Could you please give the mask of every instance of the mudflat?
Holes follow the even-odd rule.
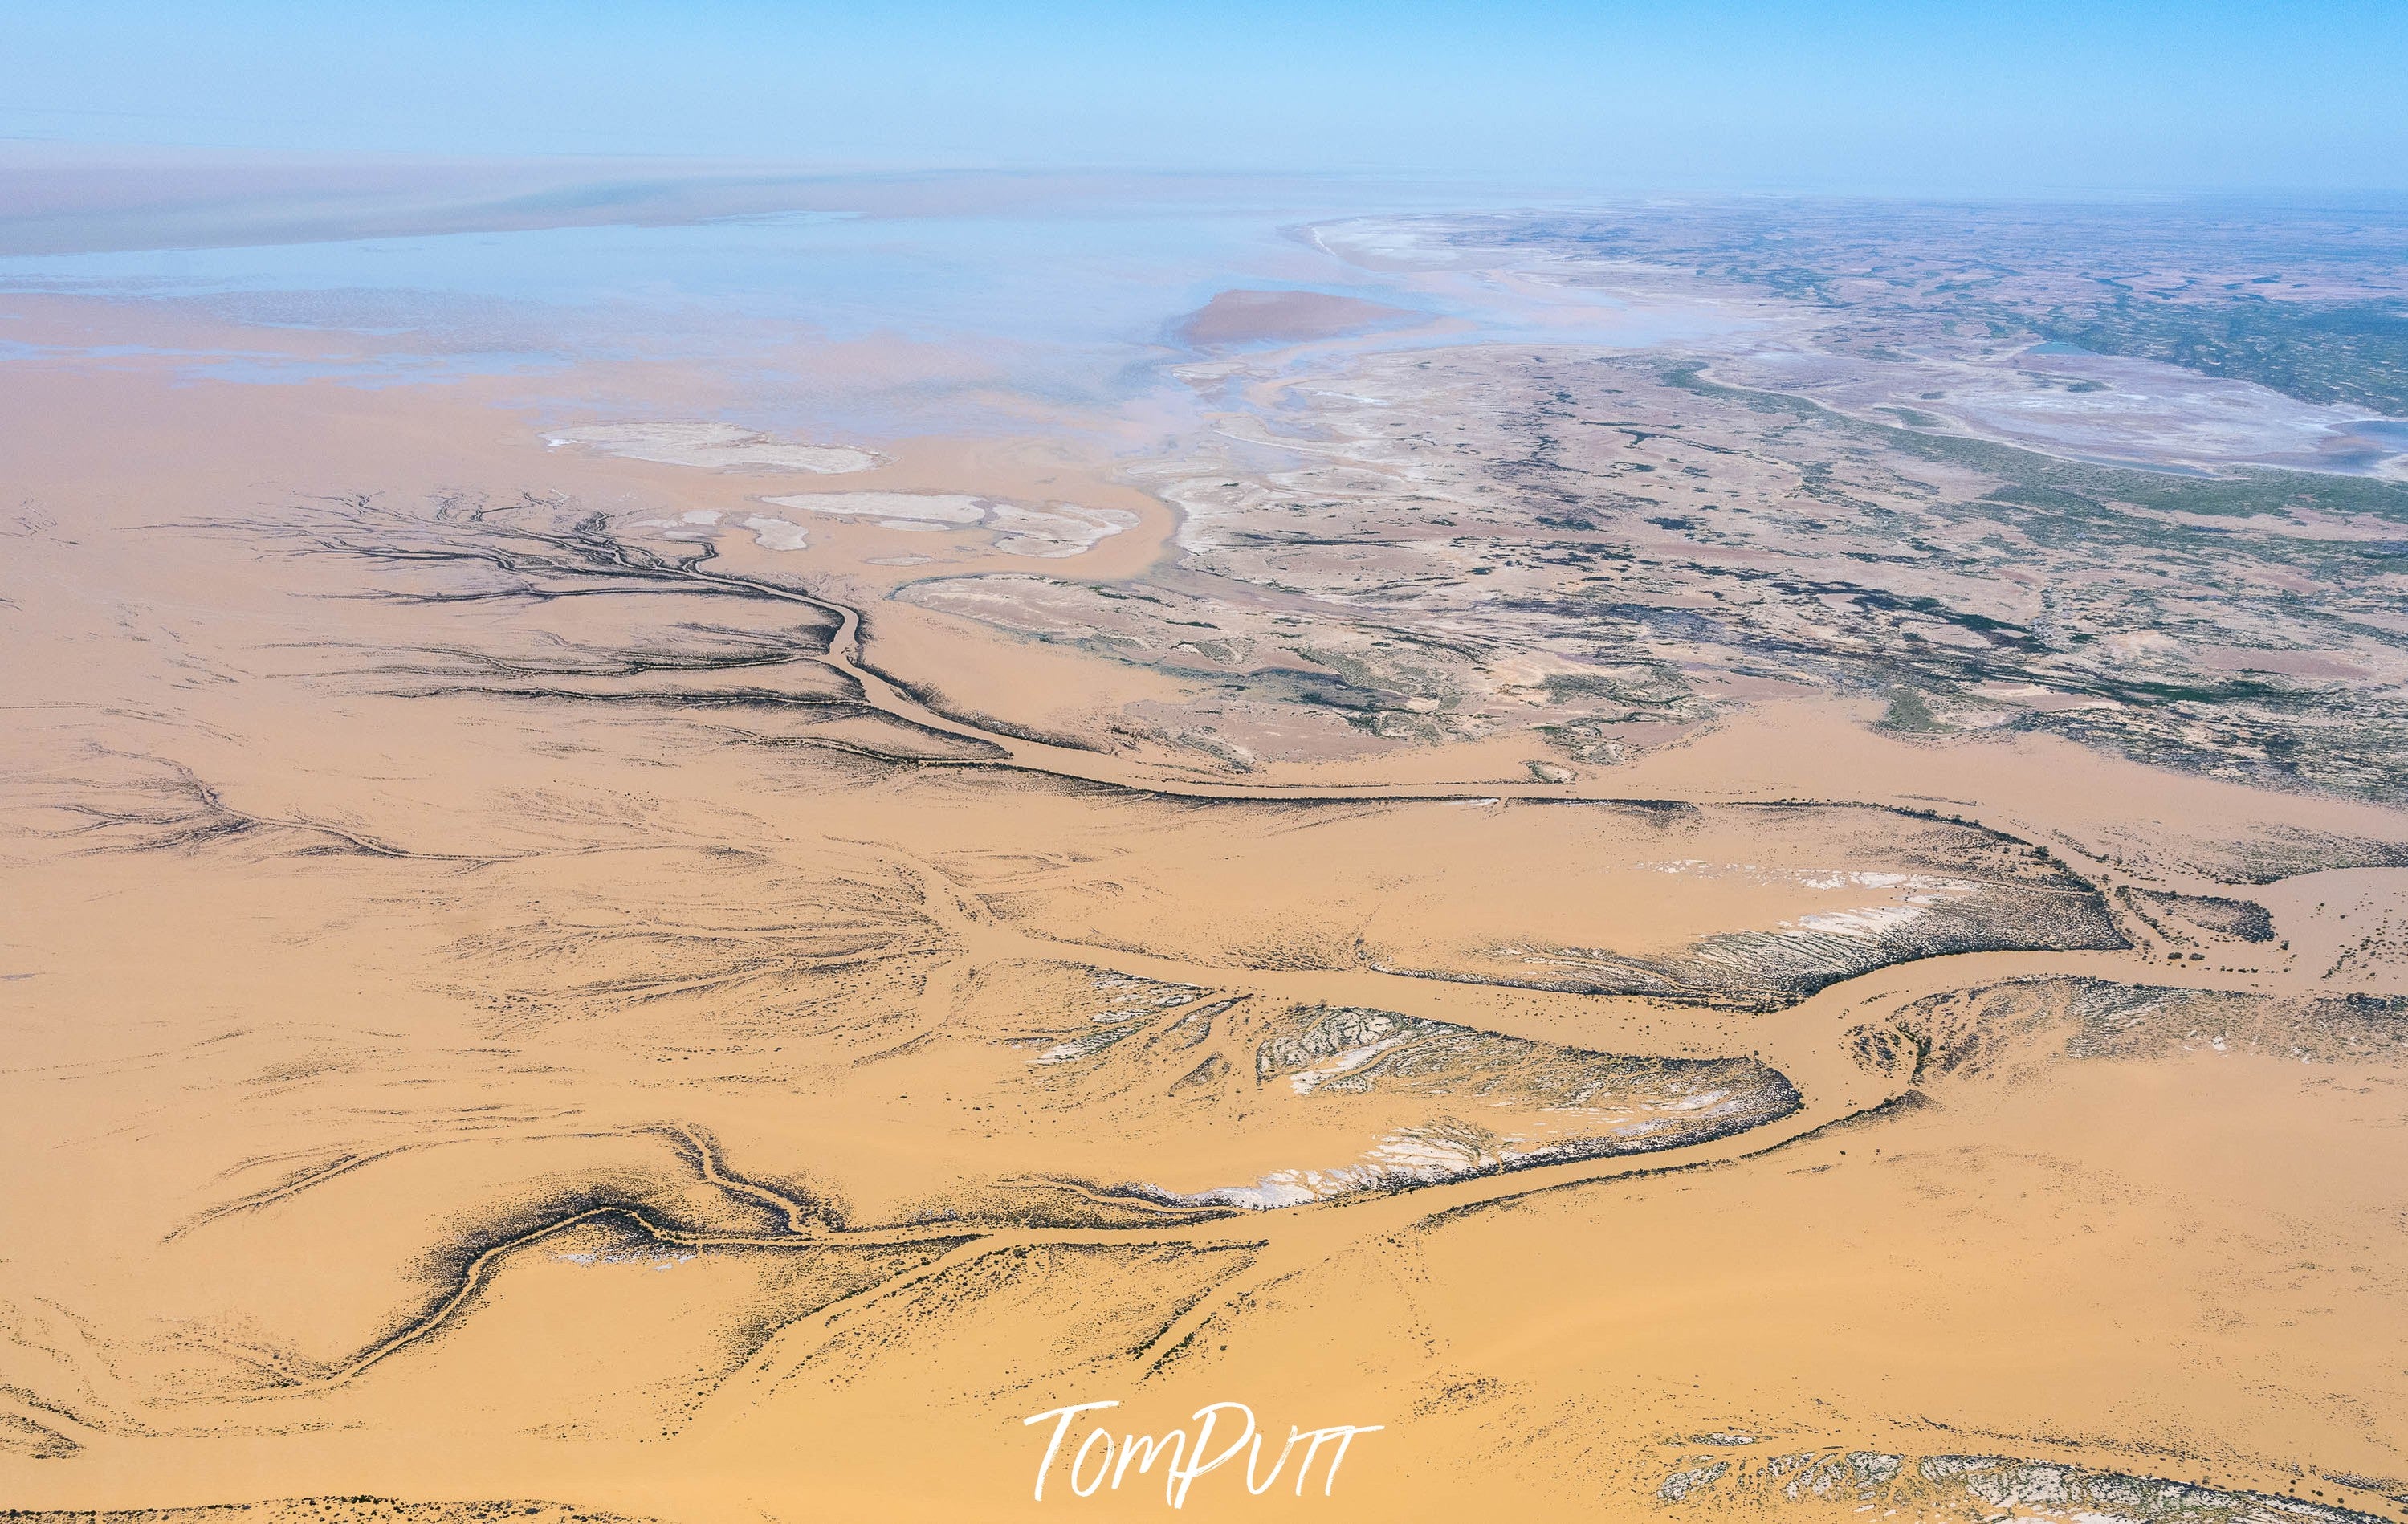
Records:
[[[2082,256],[2033,254],[2026,227],[1837,210],[1752,266],[1750,208],[1568,218],[1347,214],[1146,286],[1164,309],[1097,338],[763,327],[743,290],[670,320],[593,307],[56,289],[75,264],[8,266],[0,518],[0,1504],[56,1520],[946,1519],[1314,1511],[1335,1518],[1856,1517],[2358,1521],[2408,1512],[2408,815],[2402,814],[2401,456],[2377,450],[2387,378],[2209,374],[2169,401],[2163,335],[2064,310]],[[2236,252],[2169,212],[2134,212],[2096,239],[2238,284],[2274,264],[2334,308],[2385,295],[2304,217],[2282,249]],[[2001,249],[2030,256],[1971,326],[1953,280]],[[2128,355],[2068,359],[2029,311]],[[1894,279],[1854,284],[1869,239]]]

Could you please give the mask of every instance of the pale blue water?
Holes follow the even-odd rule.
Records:
[[[599,364],[625,382],[631,367],[664,364],[705,370],[733,396],[716,413],[762,427],[836,426],[874,433],[1011,425],[1030,409],[1108,410],[1174,393],[1161,367],[1189,356],[1174,339],[1176,321],[1231,285],[1302,286],[1467,320],[1449,339],[1552,338],[1545,313],[1484,302],[1469,288],[1440,295],[1346,264],[1290,231],[1310,221],[1419,208],[1398,195],[1310,205],[1287,197],[1246,205],[1165,202],[1082,213],[891,217],[798,214],[661,226],[578,227],[218,249],[0,256],[0,292],[66,294],[164,304],[245,324],[346,335],[339,355],[279,354],[271,335],[217,354],[177,355],[193,377],[266,382],[331,376],[366,386],[483,374],[527,378],[530,398],[566,413],[644,413],[640,400],[578,391],[577,367]]]
[[[438,317],[470,300],[671,317],[710,315],[809,323],[840,338],[886,328],[926,338],[982,333],[999,338],[1069,342],[1130,338],[1223,272],[1246,266],[1279,247],[1273,231],[1240,218],[1180,217],[877,220],[804,215],[676,225],[580,227],[239,248],[0,257],[0,289],[134,296],[228,297],[337,292],[419,297]],[[370,304],[354,325],[383,332]],[[394,302],[383,316],[404,321],[409,306]]]
[[[181,354],[192,375],[266,382],[331,374],[366,384],[472,374],[541,374],[586,362],[692,362],[743,380],[760,397],[754,411],[791,412],[775,399],[811,393],[810,349],[868,340],[951,352],[936,371],[821,399],[810,410],[882,416],[966,407],[982,388],[1081,407],[1112,402],[1155,384],[1152,369],[1175,355],[1174,321],[1230,284],[1294,284],[1422,305],[1282,233],[1298,208],[1138,208],[1111,215],[867,218],[810,214],[662,226],[580,227],[236,248],[0,257],[0,292],[64,294],[165,303],[245,323],[356,336],[356,355],[304,361],[278,355],[272,341],[219,354]]]

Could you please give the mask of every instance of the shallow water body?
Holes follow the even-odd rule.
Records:
[[[1196,356],[1177,335],[1178,320],[1230,287],[1307,288],[1427,314],[1440,330],[1386,336],[1383,348],[1496,340],[1641,344],[1729,329],[1728,318],[1708,311],[1636,313],[1600,294],[1475,271],[1383,273],[1357,268],[1297,234],[1304,223],[1365,208],[1268,201],[1250,206],[1136,205],[1097,211],[874,217],[818,213],[730,218],[674,225],[603,225],[218,248],[0,256],[0,292],[163,304],[244,328],[340,336],[343,353],[280,356],[271,342],[183,356],[193,377],[265,382],[332,377],[360,384],[538,373],[579,365],[707,367],[729,395],[721,415],[753,426],[914,431],[1026,426],[1029,409],[1112,410],[1165,390],[1164,367]],[[100,349],[56,352],[101,358]]]

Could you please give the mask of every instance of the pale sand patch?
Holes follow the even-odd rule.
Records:
[[[769,435],[724,423],[698,422],[651,422],[583,425],[545,434],[547,446],[586,446],[601,453],[631,459],[719,470],[796,471],[817,474],[838,474],[865,470],[886,463],[887,456],[855,447],[782,442]]]
[[[1080,555],[1101,540],[1137,525],[1140,515],[1125,510],[1053,503],[1040,510],[988,497],[958,494],[862,491],[772,496],[762,500],[772,505],[853,519],[868,519],[885,530],[922,531],[951,527],[985,527],[996,531],[995,548],[1006,554],[1053,559]]]
[[[656,530],[660,539],[689,542],[711,542],[726,523],[727,516],[715,510],[691,510],[669,519],[650,518],[628,521],[624,526],[629,530]],[[807,548],[808,540],[804,528],[789,521],[767,515],[749,515],[737,522],[741,527],[751,531],[756,543],[765,550],[792,552]]]
[[[1120,533],[1138,523],[1136,515],[1120,510],[1079,508],[1057,503],[1050,512],[1001,505],[992,513],[991,524],[1007,532],[996,540],[996,548],[1007,553],[1046,558],[1064,558],[1081,554],[1101,539]]]
[[[655,530],[659,538],[688,542],[709,542],[724,516],[715,510],[691,510],[670,518],[652,518],[630,521],[624,527],[634,530]]]
[[[883,491],[855,491],[769,496],[762,500],[774,506],[836,516],[973,525],[983,523],[994,500],[967,495]]]
[[[776,551],[796,551],[806,548],[808,541],[803,527],[782,519],[756,514],[744,520],[744,525],[753,531],[756,542],[766,549]]]

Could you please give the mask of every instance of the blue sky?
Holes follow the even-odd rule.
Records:
[[[1054,166],[1394,172],[1577,187],[2030,194],[2062,191],[2408,189],[2408,3],[2261,5],[1553,4],[1023,4],[510,3],[360,4],[353,0],[40,4],[8,0],[0,43],[0,137],[345,152],[712,156],[838,166]]]

